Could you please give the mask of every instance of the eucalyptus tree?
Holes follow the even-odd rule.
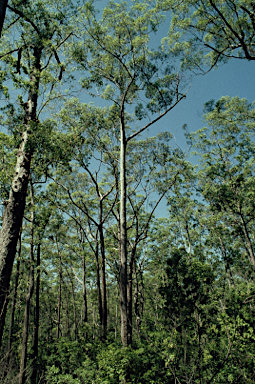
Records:
[[[253,239],[255,214],[254,213],[254,156],[255,152],[254,139],[254,117],[255,115],[254,104],[249,104],[246,99],[223,97],[218,101],[207,103],[207,113],[205,117],[208,127],[198,131],[192,135],[195,140],[195,145],[197,149],[197,153],[201,155],[201,167],[199,173],[199,188],[202,194],[208,203],[214,217],[213,221],[215,226],[218,221],[218,228],[223,225],[231,228],[232,235],[234,239],[239,238],[243,244],[243,248],[246,253],[253,270],[255,270],[255,257]]]
[[[68,215],[78,227],[84,241],[88,243],[95,256],[97,276],[97,282],[99,313],[103,337],[106,337],[107,316],[106,274],[105,267],[106,262],[105,235],[105,228],[109,220],[109,216],[116,201],[116,182],[115,177],[117,172],[116,141],[117,140],[114,128],[116,123],[116,111],[112,108],[99,108],[92,105],[82,104],[75,98],[66,103],[59,115],[59,123],[68,133],[72,138],[71,143],[74,163],[71,172],[63,173],[61,166],[52,178],[58,187],[56,190],[53,185],[49,189],[51,196],[59,196],[53,199],[57,207]],[[101,261],[98,260],[101,253]]]
[[[1,57],[3,64],[4,73],[8,73],[8,79],[17,90],[17,100],[14,104],[7,100],[6,111],[6,124],[16,139],[15,144],[18,150],[15,171],[12,181],[8,199],[5,200],[0,237],[0,309],[1,317],[0,336],[1,340],[9,292],[9,283],[25,206],[26,196],[32,158],[37,149],[38,142],[40,150],[43,146],[40,140],[43,136],[43,124],[39,122],[39,112],[38,107],[39,97],[45,95],[49,90],[48,102],[56,84],[61,80],[64,69],[59,58],[59,53],[63,45],[71,34],[69,22],[71,13],[70,2],[58,1],[54,3],[45,1],[24,2],[14,2],[7,7],[12,11],[8,18],[9,28],[1,40]],[[22,101],[25,94],[28,101]],[[15,27],[15,33],[12,32]]]
[[[163,3],[164,8],[168,6],[172,9],[174,16],[172,19],[169,34],[169,44],[176,42],[175,48],[177,51],[184,48],[184,63],[190,67],[199,70],[205,70],[205,66],[211,68],[220,62],[224,62],[231,58],[250,60],[255,60],[255,22],[254,3],[250,0],[241,1],[229,0],[225,2],[220,0],[201,0],[197,1],[189,0],[182,1],[181,3],[171,0]]]
[[[112,2],[104,9],[101,20],[97,17],[97,13],[91,3],[87,3],[84,7],[80,8],[80,21],[77,27],[76,35],[80,35],[80,41],[70,47],[70,53],[77,63],[77,68],[84,71],[84,77],[81,82],[83,87],[88,93],[99,96],[113,104],[118,114],[119,123],[117,130],[120,142],[119,178],[120,192],[120,232],[119,236],[120,254],[120,296],[121,318],[121,337],[123,345],[127,345],[127,223],[126,215],[127,191],[126,171],[128,166],[126,158],[130,141],[158,121],[171,110],[185,97],[182,87],[181,74],[177,72],[170,57],[160,49],[153,51],[150,47],[150,37],[157,29],[164,17],[157,4],[154,8],[149,2],[134,2],[129,10],[127,3],[116,4]],[[132,132],[127,133],[127,112],[134,113],[137,121]]]

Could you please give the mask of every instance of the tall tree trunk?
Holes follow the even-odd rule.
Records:
[[[59,292],[58,299],[57,318],[57,322],[56,337],[57,341],[59,339],[60,331],[60,322],[61,314],[62,296],[62,262],[61,253],[59,252],[58,241],[56,237],[57,251],[58,249],[59,263]]]
[[[100,324],[102,328],[102,298],[101,293],[100,276],[99,259],[98,255],[99,251],[98,242],[97,240],[96,247],[95,255],[96,261],[96,268],[97,284],[98,302],[98,306],[99,312]]]
[[[115,340],[117,340],[118,330],[118,324],[119,320],[118,315],[118,296],[119,298],[118,291],[118,286],[116,286],[116,299],[115,314]]]
[[[31,123],[37,124],[36,113],[38,96],[40,73],[40,61],[42,49],[35,47],[33,54],[33,67],[30,76],[30,89],[27,103],[25,105],[24,129],[21,138],[21,143],[18,149],[15,173],[9,195],[9,199],[5,203],[5,208],[2,220],[2,228],[0,234],[0,346],[1,344],[6,313],[9,297],[9,290],[11,274],[16,251],[17,243],[22,224],[25,206],[27,189],[30,172],[31,157],[33,152],[33,143],[30,142],[30,137],[34,127]]]
[[[122,346],[124,347],[128,345],[128,333],[127,328],[128,324],[127,311],[127,239],[126,216],[126,143],[124,121],[124,110],[123,112],[123,116],[121,116],[121,123],[120,127],[121,139],[120,162],[120,306],[121,328],[121,338]]]
[[[19,379],[18,384],[24,384],[26,379],[26,369],[27,351],[27,347],[29,332],[29,315],[31,299],[33,294],[34,288],[34,230],[34,214],[33,210],[32,210],[31,215],[31,223],[30,246],[30,271],[29,275],[30,275],[28,291],[26,296],[24,316],[24,321],[23,334],[21,350],[20,366]],[[31,183],[31,197],[32,209],[34,204],[33,199],[33,188]]]
[[[70,336],[70,325],[69,308],[69,302],[68,289],[66,285],[66,290],[63,291],[66,292],[66,329],[64,333],[64,336],[67,336],[69,340]]]
[[[102,202],[100,202],[100,218],[99,233],[100,237],[101,257],[101,269],[102,289],[102,335],[104,339],[106,337],[107,319],[107,299],[106,284],[105,263],[105,247],[104,240],[103,225],[101,224],[102,218],[102,205],[101,207]]]
[[[76,315],[75,298],[74,285],[72,275],[71,273],[70,277],[71,281],[72,293],[73,311],[74,325],[74,338],[76,341],[77,337],[77,328]]]
[[[127,302],[127,306],[128,326],[128,345],[132,345],[132,328],[133,308],[133,281],[133,276],[134,262],[136,250],[136,243],[132,249],[130,261],[129,266],[128,283]]]
[[[135,286],[134,302],[136,321],[136,329],[139,334],[140,331],[141,321],[143,310],[143,303],[142,286],[140,290],[139,287],[138,275],[137,271],[136,264],[134,264]],[[141,286],[142,284],[142,274],[141,276]]]
[[[31,379],[31,384],[35,384],[36,382],[37,373],[38,357],[38,346],[39,326],[40,304],[40,243],[38,243],[37,248],[37,259],[36,280],[36,301],[35,310],[34,329],[33,350],[33,363]]]
[[[83,274],[82,279],[82,284],[83,302],[83,319],[82,319],[84,323],[87,323],[88,319],[88,315],[87,300],[86,283],[86,264],[85,255],[83,256],[82,265]]]

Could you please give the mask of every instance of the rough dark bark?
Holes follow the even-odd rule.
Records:
[[[32,367],[31,384],[37,383],[36,382],[37,374],[38,354],[39,328],[40,306],[40,243],[38,243],[37,248],[37,259],[36,268],[37,266],[36,273],[36,288],[35,309],[34,328],[33,349],[33,360]]]
[[[36,115],[37,104],[40,74],[40,61],[42,49],[35,47],[33,54],[33,66],[30,75],[30,82],[31,84],[27,103],[25,103],[24,129],[21,136],[21,141],[17,155],[16,167],[8,199],[5,204],[5,208],[2,220],[2,228],[0,234],[0,346],[1,343],[6,313],[9,297],[10,280],[15,256],[17,243],[22,224],[26,200],[26,195],[30,172],[30,164],[33,151],[33,147],[30,134],[37,122]]]

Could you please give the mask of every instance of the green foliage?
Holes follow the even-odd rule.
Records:
[[[87,383],[94,383],[117,384],[124,381],[127,383],[143,384],[148,383],[154,384],[159,383],[165,383],[164,374],[164,361],[154,352],[152,348],[147,347],[147,348],[142,347],[138,349],[124,348],[117,347],[116,345],[110,345],[97,354],[96,359],[97,363],[96,364],[90,359],[86,359],[82,368],[75,372]]]
[[[250,0],[242,0],[238,1],[234,0],[226,1],[217,0],[197,1],[190,0],[184,1],[181,4],[175,1],[169,0],[162,2],[161,6],[165,9],[171,9],[173,16],[169,33],[169,38],[163,41],[169,45],[170,49],[181,54],[183,58],[183,64],[189,68],[197,70],[199,72],[225,61],[232,57],[241,59],[254,60],[254,46],[255,38],[253,2]]]
[[[49,384],[81,384],[80,380],[78,379],[74,379],[71,374],[59,374],[60,370],[53,365],[49,368],[48,369],[46,375],[46,383]]]

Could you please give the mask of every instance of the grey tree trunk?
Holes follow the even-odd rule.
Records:
[[[3,330],[5,322],[6,313],[9,297],[10,280],[15,256],[17,243],[22,224],[26,200],[26,195],[30,172],[30,166],[33,150],[33,146],[30,138],[31,132],[34,128],[31,123],[35,126],[37,121],[36,114],[38,96],[40,73],[40,61],[42,49],[35,47],[33,56],[34,56],[33,66],[30,75],[30,88],[28,101],[25,105],[24,129],[21,138],[21,143],[18,149],[15,173],[9,195],[9,199],[5,203],[5,208],[2,220],[2,226],[0,234],[0,345],[1,345]]]
[[[101,257],[101,270],[102,290],[102,335],[104,339],[106,337],[107,319],[107,305],[106,284],[105,263],[105,250],[104,237],[102,221],[102,203],[100,200],[100,218],[99,233],[100,237]]]
[[[127,299],[127,239],[126,216],[126,142],[124,121],[124,117],[123,115],[120,128],[121,138],[120,165],[120,307],[121,329],[121,338],[122,346],[124,347],[128,345],[128,334]]]

